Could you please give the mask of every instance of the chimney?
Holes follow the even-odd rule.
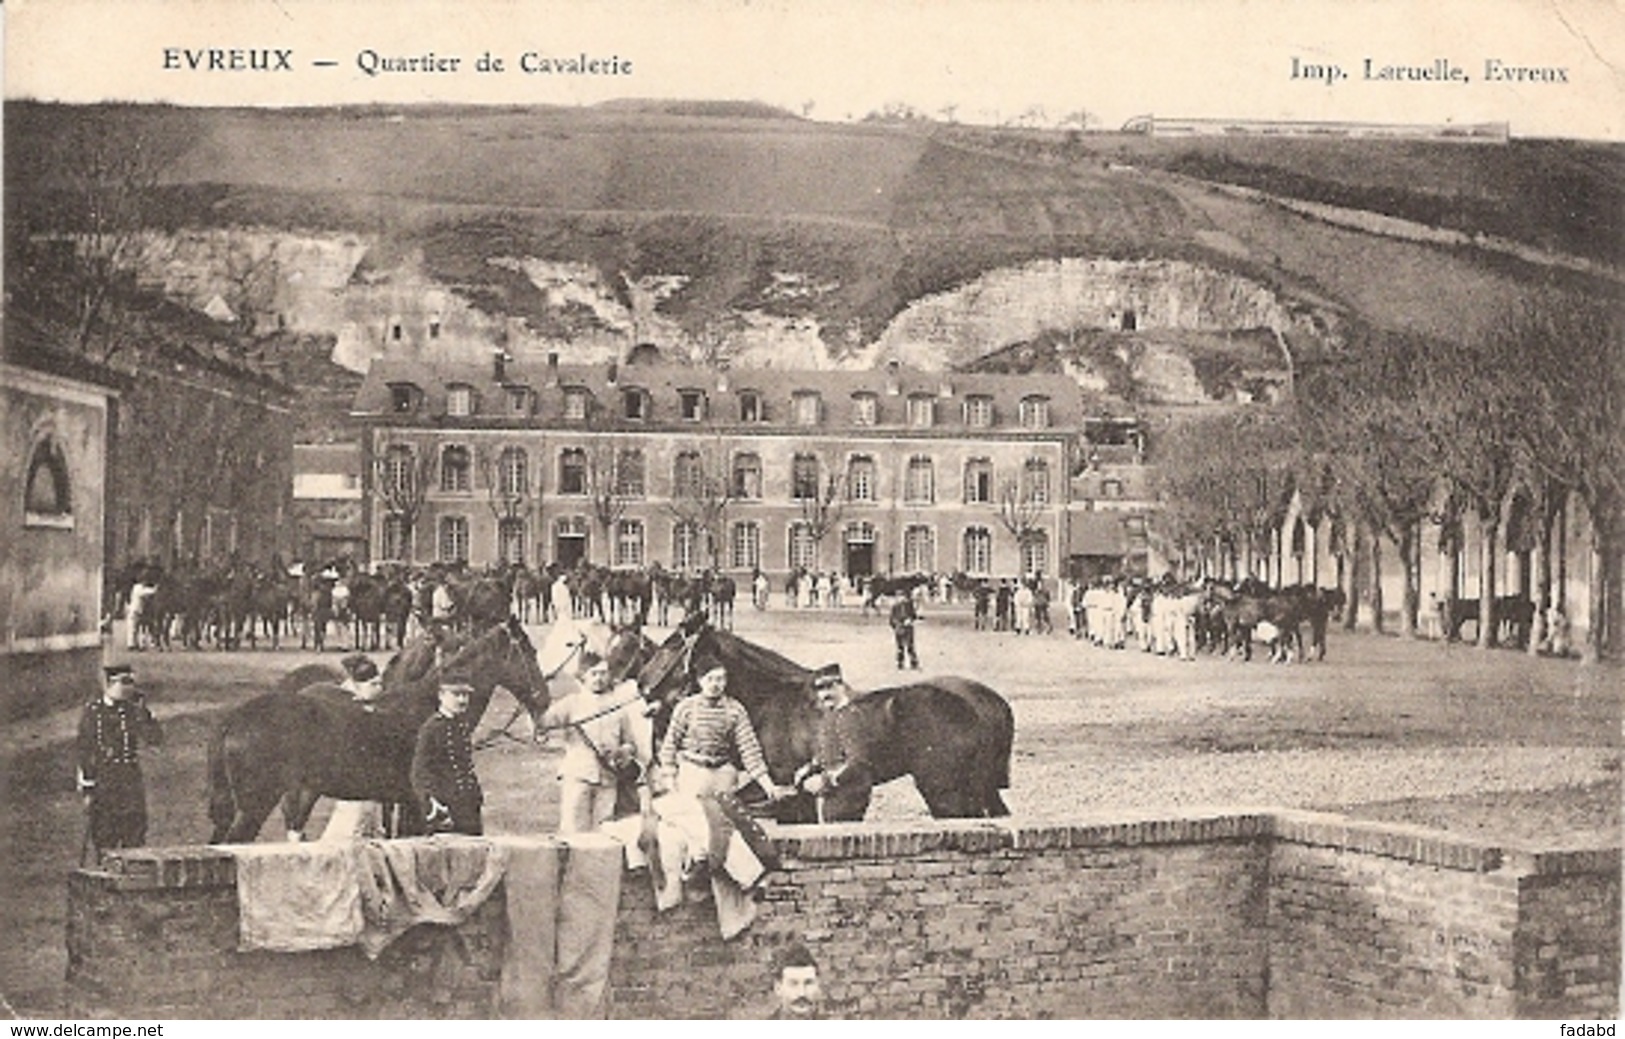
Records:
[[[888,396],[897,396],[900,392],[900,362],[895,358],[887,361],[885,390]]]
[[[606,376],[608,385],[612,387],[616,385],[618,377],[618,365],[616,361],[612,360],[607,363]]]
[[[953,385],[949,380],[944,379],[940,382],[939,389],[939,397],[946,399],[953,397]]]
[[[729,372],[727,362],[719,362],[717,369],[716,386],[716,392],[721,393],[726,393],[729,389]]]
[[[507,362],[511,359],[503,348],[499,347],[493,350],[493,381],[500,385],[507,382],[506,368]]]
[[[559,356],[557,352],[548,352],[547,357],[547,365],[545,385],[549,387],[556,387],[559,383]]]

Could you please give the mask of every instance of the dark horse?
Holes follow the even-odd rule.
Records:
[[[476,721],[483,715],[497,686],[505,688],[529,710],[533,723],[547,707],[546,682],[538,667],[535,649],[516,620],[494,625],[437,664],[409,670],[403,652],[389,671],[401,671],[395,679],[386,671],[385,694],[370,711],[354,703],[346,690],[322,681],[293,692],[283,688],[254,698],[228,712],[212,734],[209,747],[211,843],[251,842],[279,802],[289,831],[301,832],[318,797],[415,804],[408,774],[418,728],[436,709],[440,673],[466,675],[475,687],[468,716]]]
[[[959,677],[941,677],[860,694],[842,711],[841,743],[856,767],[845,774],[839,795],[825,798],[823,821],[858,820],[866,813],[873,787],[909,774],[934,818],[1005,816],[1009,812],[999,791],[1008,788],[1014,721],[1009,703],[987,686]],[[691,664],[697,652],[717,656],[729,670],[728,693],[742,702],[755,726],[774,782],[789,785],[798,769],[816,756],[821,726],[833,723],[815,702],[811,686],[812,672],[778,654],[700,621],[679,626],[638,674],[645,697],[657,703],[656,737],[663,736],[672,705],[694,686]],[[780,822],[818,822],[818,807],[810,796],[799,794],[772,807]]]

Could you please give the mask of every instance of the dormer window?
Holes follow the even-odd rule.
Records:
[[[641,388],[633,387],[628,387],[622,390],[623,417],[628,420],[635,421],[642,421],[648,419],[648,396]]]
[[[746,390],[740,392],[738,396],[739,410],[739,420],[743,423],[754,423],[763,421],[764,415],[760,396],[756,391]]]
[[[419,392],[416,385],[409,383],[395,383],[389,385],[390,395],[390,411],[394,414],[409,414],[416,411],[419,397]]]
[[[908,398],[908,423],[911,428],[927,428],[933,424],[934,412],[934,401],[932,397],[925,395],[913,395]]]
[[[685,421],[696,422],[703,420],[706,414],[706,396],[704,391],[695,389],[685,389],[679,391],[679,406],[681,419]]]
[[[993,424],[993,398],[985,395],[973,395],[967,397],[965,401],[965,421],[967,426],[974,428],[990,428]]]
[[[472,387],[465,384],[453,384],[448,386],[447,407],[447,414],[454,417],[464,417],[472,414],[473,394]]]
[[[876,424],[877,416],[877,396],[872,393],[865,392],[854,394],[852,398],[852,421],[855,426],[872,426]]]
[[[1049,398],[1042,396],[1034,395],[1022,398],[1020,405],[1020,423],[1022,427],[1032,429],[1046,428],[1050,425]]]
[[[521,416],[528,415],[530,408],[530,392],[528,387],[518,386],[507,387],[508,406],[510,414]]]
[[[569,421],[583,421],[587,418],[589,393],[584,387],[568,387],[564,392],[564,418]]]
[[[792,395],[792,408],[795,424],[801,426],[815,426],[819,424],[820,418],[820,397],[818,393],[809,391],[800,391]]]

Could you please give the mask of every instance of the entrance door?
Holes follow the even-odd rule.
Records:
[[[564,569],[571,569],[586,558],[587,539],[584,535],[560,533],[556,536],[554,557],[559,566]]]
[[[849,578],[859,578],[873,575],[875,567],[875,534],[873,526],[867,522],[860,522],[849,525],[846,531],[846,573]]]

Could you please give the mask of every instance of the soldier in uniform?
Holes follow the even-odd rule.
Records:
[[[910,668],[918,670],[920,666],[915,644],[915,625],[918,619],[918,613],[914,603],[912,591],[900,594],[890,611],[889,622],[894,634],[896,649],[896,665],[899,670],[904,668],[906,659]]]
[[[466,718],[473,687],[462,681],[445,681],[439,686],[439,709],[419,728],[410,773],[411,784],[423,809],[426,826],[430,833],[482,834],[483,793],[473,765],[471,726]]]
[[[145,786],[138,755],[141,747],[162,745],[163,732],[135,685],[133,670],[127,664],[104,667],[104,687],[101,696],[85,705],[79,722],[77,744],[78,763],[77,784],[88,811],[90,840],[97,850],[142,846],[145,841],[148,822]]]

